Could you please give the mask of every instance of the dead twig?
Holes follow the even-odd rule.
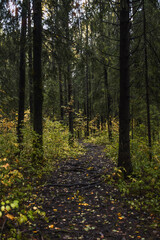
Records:
[[[2,237],[4,229],[5,223],[6,225],[7,218],[5,216],[4,221],[1,228],[0,240],[2,240]]]
[[[102,183],[102,181],[97,181],[99,182],[86,183],[82,183],[68,184],[49,184],[44,187],[74,187],[79,186],[84,187],[82,186],[86,187],[84,186],[90,186],[97,185]]]

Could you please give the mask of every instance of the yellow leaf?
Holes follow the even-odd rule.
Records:
[[[93,168],[94,167],[91,167],[87,168],[87,170],[92,170]]]
[[[2,168],[3,166],[6,170],[9,166],[8,162],[7,164],[1,166]]]
[[[15,217],[14,216],[10,214],[6,214],[5,216],[9,219],[13,220]]]
[[[88,206],[90,204],[84,203],[79,203],[79,205]]]
[[[49,225],[48,227],[52,229],[53,227],[54,229],[54,225]]]
[[[59,227],[55,227],[56,230],[60,230],[60,228]]]
[[[55,212],[59,211],[57,209],[53,209],[54,213]]]

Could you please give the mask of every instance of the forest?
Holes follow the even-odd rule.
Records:
[[[160,240],[160,90],[160,33],[160,0],[155,0],[0,0],[0,157],[0,240],[43,240],[58,239],[127,240],[131,239],[152,240]]]

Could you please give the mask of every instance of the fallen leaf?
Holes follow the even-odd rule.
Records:
[[[54,225],[50,225],[48,226],[50,229],[54,228]]]
[[[9,219],[12,220],[14,220],[15,217],[14,216],[10,214],[6,214],[5,216]]]

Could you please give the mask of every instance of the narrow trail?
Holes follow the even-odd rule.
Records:
[[[108,159],[107,159],[103,151],[103,147],[90,144],[84,144],[87,150],[86,154],[76,159],[71,159],[63,162],[48,180],[44,187],[38,193],[39,198],[38,205],[40,205],[45,212],[48,219],[48,222],[39,219],[35,227],[32,239],[43,240],[66,239],[70,239],[74,240],[78,239],[95,240],[127,240],[131,239],[152,240],[156,240],[160,239],[160,233],[156,230],[152,229],[149,227],[152,221],[152,218],[144,212],[138,213],[125,204],[125,201],[114,185],[109,185],[103,181],[101,177],[106,169],[109,173],[113,170],[114,164]]]

